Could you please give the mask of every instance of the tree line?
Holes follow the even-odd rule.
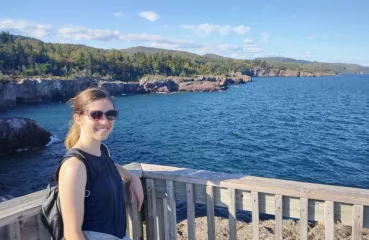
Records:
[[[295,63],[291,64],[278,64],[268,63],[262,60],[243,60],[226,58],[190,57],[183,52],[159,52],[151,53],[139,52],[131,53],[120,50],[108,50],[90,47],[84,45],[70,44],[45,43],[39,40],[32,38],[14,35],[7,32],[0,32],[0,75],[14,77],[39,76],[58,76],[72,79],[76,77],[100,77],[124,81],[134,81],[145,75],[185,76],[214,74],[215,75],[236,72],[252,75],[252,69],[259,68],[270,68],[284,70],[291,70],[312,72],[317,71],[327,72],[333,70],[318,64],[313,65],[299,64]]]

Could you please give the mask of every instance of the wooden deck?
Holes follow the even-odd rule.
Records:
[[[215,233],[214,206],[229,208],[229,239],[236,239],[236,210],[252,211],[253,239],[259,239],[259,214],[263,213],[275,215],[276,230],[275,235],[276,239],[282,239],[282,218],[286,217],[300,219],[300,239],[307,239],[308,232],[308,221],[318,221],[325,224],[325,239],[334,240],[334,222],[339,219],[343,224],[352,226],[352,240],[362,239],[362,231],[363,227],[369,228],[369,190],[299,182],[205,171],[156,165],[134,163],[125,166],[141,178],[144,185],[145,195],[145,207],[141,214],[135,210],[136,203],[127,203],[127,224],[129,236],[133,239],[141,239],[145,236],[149,239],[177,239],[176,200],[186,201],[189,239],[195,239],[195,203],[207,204],[208,239],[215,239]],[[46,194],[43,190],[25,196],[7,201],[0,204],[0,239],[51,239],[41,222],[40,213],[40,207]],[[142,233],[145,225],[146,233]]]

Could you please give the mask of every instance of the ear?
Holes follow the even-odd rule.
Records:
[[[81,126],[83,125],[83,120],[84,120],[82,116],[78,114],[73,114],[73,116],[74,122]]]

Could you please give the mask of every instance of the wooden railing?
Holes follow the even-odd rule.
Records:
[[[145,190],[145,209],[142,213],[136,211],[136,203],[130,203],[127,198],[127,233],[133,239],[177,239],[177,229],[176,200],[187,201],[188,239],[195,239],[195,203],[207,204],[207,211],[208,239],[215,239],[215,223],[214,210],[215,206],[228,208],[229,216],[229,239],[236,239],[236,210],[252,211],[253,239],[259,239],[259,214],[263,213],[275,215],[275,239],[282,239],[283,217],[300,219],[300,239],[307,239],[308,233],[308,221],[318,221],[325,224],[325,239],[334,239],[334,222],[339,219],[343,224],[352,226],[352,239],[362,239],[363,227],[369,228],[369,190],[280,180],[188,169],[146,164],[131,164],[125,166],[141,177]],[[0,204],[0,239],[49,239],[48,235],[40,221],[40,207],[45,193],[41,191],[26,196],[8,201]]]

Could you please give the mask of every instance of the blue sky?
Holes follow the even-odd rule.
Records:
[[[369,0],[312,0],[308,1],[292,0],[266,1],[267,0],[249,1],[188,0],[184,1],[154,0],[149,1],[99,0],[67,0],[61,1],[31,0],[15,1],[1,0],[0,17],[0,30],[37,38],[48,42],[75,43],[107,49],[120,49],[135,46],[147,46],[181,50],[202,54],[213,53],[236,58],[249,59],[268,56],[280,56],[317,61],[354,63],[369,66]]]

